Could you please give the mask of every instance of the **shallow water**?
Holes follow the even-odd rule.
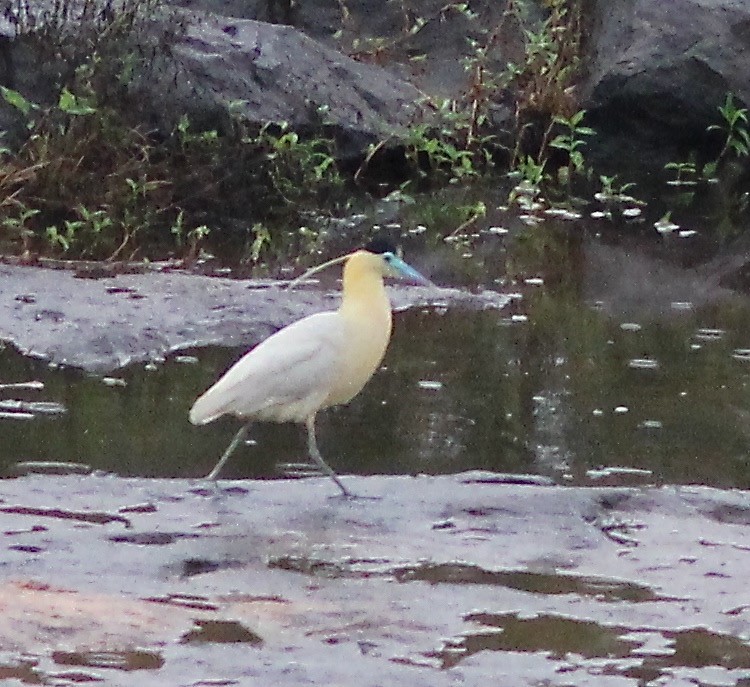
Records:
[[[414,311],[396,314],[394,337],[381,370],[350,406],[326,411],[319,417],[319,439],[323,453],[339,472],[362,474],[452,473],[474,468],[503,472],[541,474],[565,484],[699,483],[725,487],[750,487],[750,457],[747,419],[750,415],[750,301],[722,290],[698,298],[676,278],[670,283],[650,272],[658,287],[636,278],[614,289],[611,282],[645,258],[631,246],[607,246],[599,239],[543,226],[530,238],[500,239],[461,258],[452,247],[419,262],[438,274],[454,274],[465,263],[465,274],[482,273],[491,285],[521,295],[506,312]],[[102,378],[25,359],[6,347],[0,354],[2,383],[42,381],[44,389],[0,388],[0,466],[5,474],[16,474],[18,462],[55,461],[80,464],[126,476],[192,477],[207,473],[236,430],[237,421],[223,420],[206,427],[191,427],[186,414],[194,398],[243,352],[238,349],[194,350],[157,366],[134,366]],[[291,425],[255,425],[250,442],[226,466],[225,477],[268,477],[278,475],[277,464],[305,460],[303,430]],[[619,273],[603,280],[598,276],[615,253]]]

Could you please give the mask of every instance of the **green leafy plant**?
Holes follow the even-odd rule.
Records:
[[[223,137],[214,130],[195,130],[186,116],[180,118],[168,139],[157,142],[127,121],[124,114],[99,101],[87,68],[76,71],[76,85],[62,87],[54,105],[43,109],[7,87],[1,96],[24,116],[29,136],[17,151],[5,150],[0,158],[0,211],[0,237],[5,245],[16,244],[26,251],[113,260],[132,259],[139,255],[161,255],[179,250],[187,260],[195,259],[210,238],[220,237],[221,231],[209,231],[207,226],[240,225],[234,218],[246,214],[248,195],[258,206],[258,213],[270,227],[289,223],[289,217],[343,196],[343,181],[335,160],[332,141],[319,137],[304,138],[284,125],[268,125],[258,130],[242,123]],[[283,228],[269,230],[269,243],[275,248],[254,253],[260,258],[276,254],[282,246],[304,249],[309,238]],[[245,243],[247,231],[240,229],[224,237],[230,247],[235,240],[252,253],[252,245]]]
[[[642,221],[642,208],[648,204],[646,202],[633,196],[631,192],[636,185],[632,182],[619,183],[617,175],[599,175],[600,185],[600,190],[594,193],[594,199],[602,205],[603,215],[611,219],[615,211],[632,221]]]
[[[750,153],[750,132],[748,126],[747,108],[740,108],[735,104],[733,94],[728,92],[722,105],[717,107],[724,121],[722,125],[710,125],[706,131],[721,131],[725,136],[723,146],[715,159],[705,164],[702,170],[702,178],[710,180],[715,179],[720,164],[732,153],[739,158],[747,157]]]
[[[455,143],[442,133],[434,130],[429,124],[421,124],[411,128],[405,141],[406,156],[418,174],[424,178],[439,175],[445,175],[451,180],[458,180],[477,175],[473,163],[473,157],[470,151],[458,148]]]
[[[199,131],[194,130],[187,115],[183,114],[178,121],[174,132],[183,150],[195,145],[204,146],[215,146],[219,140],[218,132],[214,129]]]
[[[678,192],[672,196],[672,204],[676,206],[687,207],[692,203],[695,197],[695,189],[699,182],[697,166],[693,156],[688,160],[677,162],[670,162],[664,165],[664,169],[673,174],[674,178],[667,180],[666,184],[674,189]]]
[[[342,187],[343,182],[335,159],[332,140],[323,138],[304,138],[290,129],[286,122],[265,124],[256,136],[246,136],[242,141],[247,145],[256,146],[261,150],[268,165],[267,170],[270,181],[287,203],[294,205],[299,204],[319,191],[327,193]]]
[[[541,161],[547,157],[546,148],[552,134],[556,118],[570,120],[578,110],[571,86],[580,62],[582,34],[581,3],[577,0],[548,0],[549,15],[537,29],[525,28],[525,15],[523,3],[511,2],[509,6],[520,26],[525,40],[525,62],[518,66],[515,81],[518,91],[516,107],[516,150],[513,163],[520,154],[527,150],[527,143],[538,129],[540,124],[545,128],[535,156]]]
[[[73,116],[83,116],[95,114],[97,110],[93,105],[94,98],[91,96],[78,96],[71,92],[67,87],[63,87],[61,91],[58,103],[58,108],[61,113]]]
[[[456,184],[478,176],[482,168],[491,163],[489,153],[481,148],[467,149],[464,144],[465,138],[464,134],[468,125],[465,113],[458,110],[456,100],[444,100],[435,105],[437,112],[436,121],[415,123],[405,133],[399,135],[398,142],[403,149],[409,175],[406,181],[400,186],[403,191],[419,181],[422,186],[446,183]],[[359,181],[378,155],[394,139],[386,138],[375,144],[370,144],[366,155],[354,176],[354,181]]]
[[[487,212],[487,205],[482,201],[478,201],[472,204],[458,207],[459,211],[464,215],[463,221],[446,237],[446,240],[453,238],[464,240],[471,238],[466,236],[467,230],[479,219],[486,216]]]
[[[184,224],[185,220],[184,211],[181,210],[172,225],[170,231],[174,237],[176,243],[179,248],[186,248],[187,250],[183,258],[186,263],[194,262],[198,258],[201,253],[201,248],[205,240],[210,233],[210,228],[205,225],[199,225],[187,231]]]
[[[641,203],[628,192],[637,185],[634,182],[618,183],[617,175],[609,176],[600,174],[599,178],[601,185],[601,190],[594,196],[597,200],[607,203],[616,203],[620,204],[627,203]]]
[[[532,156],[528,155],[517,161],[516,167],[508,174],[513,178],[517,179],[526,184],[537,189],[539,189],[546,177],[545,170],[545,165],[538,163]]]
[[[697,183],[697,167],[694,159],[680,162],[670,162],[664,165],[664,169],[674,173],[674,179],[668,180],[667,185],[678,187],[683,186],[695,186]]]
[[[24,253],[28,252],[34,233],[31,227],[30,222],[40,211],[34,208],[28,208],[20,204],[13,209],[16,211],[3,217],[0,221],[0,225],[4,231],[9,231],[22,242]]]
[[[261,223],[255,223],[251,228],[252,239],[250,251],[250,260],[254,263],[258,263],[265,252],[269,250],[273,242],[272,235],[268,228]]]
[[[554,116],[553,121],[564,128],[564,132],[558,135],[549,143],[550,147],[565,151],[568,157],[567,167],[560,168],[558,176],[567,188],[569,197],[574,173],[581,173],[584,169],[584,157],[581,149],[585,144],[585,137],[595,135],[595,130],[582,124],[586,111],[581,110],[568,117]]]
[[[39,106],[27,99],[17,91],[0,85],[0,92],[6,102],[16,108],[24,116],[29,117],[33,111],[38,110]],[[34,120],[30,120],[32,125]]]
[[[750,130],[748,126],[748,109],[738,105],[733,94],[729,92],[717,108],[723,123],[707,126],[707,133],[716,132],[721,134],[721,142],[715,157],[706,160],[693,150],[684,160],[670,161],[663,167],[669,174],[666,184],[675,191],[670,197],[669,202],[673,210],[677,208],[686,208],[710,218],[716,236],[725,241],[736,236],[741,229],[736,219],[747,210],[749,197],[742,184],[745,166],[742,160],[750,155]],[[662,233],[667,234],[674,230],[670,215],[656,227]],[[700,207],[695,207],[697,198],[701,200]]]
[[[89,88],[80,95],[63,86],[55,106],[43,109],[7,88],[2,96],[28,118],[29,137],[16,152],[5,156],[0,169],[0,187],[15,185],[11,192],[13,201],[5,203],[3,227],[6,239],[21,241],[25,251],[32,248],[35,235],[44,240],[36,242],[36,249],[44,251],[44,242],[51,251],[79,256],[116,258],[130,240],[129,226],[136,217],[140,226],[148,208],[129,182],[139,167],[149,166],[149,147],[139,132],[127,126],[110,108],[99,105]]]

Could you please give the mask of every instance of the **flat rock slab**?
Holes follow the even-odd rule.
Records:
[[[733,684],[750,678],[750,594],[746,585],[750,561],[749,494],[694,487],[599,489],[510,484],[498,475],[473,472],[455,476],[344,478],[362,498],[343,500],[329,480],[222,482],[219,492],[198,481],[126,479],[109,476],[27,477],[0,482],[0,574],[0,677],[69,684],[92,679],[111,685],[203,685],[207,684],[485,686],[489,678],[499,685],[639,685],[646,679],[669,685]]]
[[[336,308],[339,295],[334,291],[304,288],[287,290],[282,283],[237,280],[176,272],[153,272],[81,279],[74,271],[1,265],[2,292],[0,296],[0,339],[12,344],[23,354],[97,373],[108,372],[134,362],[157,361],[178,350],[209,345],[252,345],[291,322],[319,310]],[[414,307],[502,308],[509,302],[510,296],[491,291],[475,294],[457,289],[413,287],[398,287],[390,291],[394,309],[401,310]]]

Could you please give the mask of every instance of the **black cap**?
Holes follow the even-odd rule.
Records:
[[[391,253],[396,254],[396,247],[389,241],[387,239],[379,238],[375,238],[369,242],[364,246],[364,250],[376,254]]]

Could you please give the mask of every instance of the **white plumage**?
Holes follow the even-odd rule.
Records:
[[[345,328],[337,312],[325,312],[309,316],[280,330],[254,348],[230,368],[221,379],[196,401],[190,412],[190,421],[194,424],[205,424],[227,414],[264,421],[289,422],[304,422],[311,412],[323,407],[339,359],[345,346]]]

